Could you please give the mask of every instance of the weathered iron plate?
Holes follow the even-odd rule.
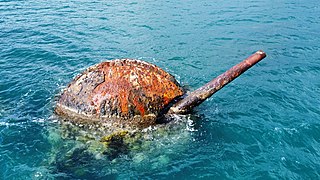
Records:
[[[118,60],[107,61],[90,67],[74,79],[63,92],[57,104],[56,111],[57,114],[78,119],[83,119],[91,121],[106,121],[116,119],[119,121],[128,121],[128,123],[139,124],[139,126],[147,126],[155,123],[156,119],[167,105],[173,100],[184,94],[183,90],[173,76],[153,64],[138,60],[126,59],[116,59]]]

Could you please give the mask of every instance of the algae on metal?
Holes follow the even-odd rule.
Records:
[[[194,128],[194,124],[197,119],[195,116],[185,115],[177,116],[171,117],[176,119],[166,124],[160,124],[142,129],[130,129],[125,130],[114,127],[104,126],[96,123],[86,124],[85,123],[77,124],[66,121],[59,121],[59,125],[48,130],[50,139],[48,139],[52,144],[52,151],[50,157],[54,157],[48,162],[55,172],[64,172],[81,173],[83,168],[101,163],[111,166],[116,163],[129,163],[137,169],[144,167],[144,164],[149,164],[153,168],[157,168],[171,162],[179,153],[183,153],[192,141],[192,135]],[[173,149],[175,153],[171,154]]]

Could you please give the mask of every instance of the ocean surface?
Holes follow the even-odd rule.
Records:
[[[264,1],[260,0],[224,1],[194,0],[172,1],[130,0],[126,1],[52,0],[41,1],[21,0],[0,0],[0,179],[201,179],[320,179],[320,4],[318,0],[278,0]],[[90,66],[103,61],[119,58],[131,58],[140,59],[155,64],[174,75],[181,85],[192,91],[260,49],[264,50],[268,57],[242,75],[199,106],[189,115],[175,117],[179,123],[161,127],[146,135],[152,136],[128,153],[121,153],[111,158],[96,152],[95,146],[88,145],[77,136],[72,138],[68,136],[71,132],[60,123],[53,111],[60,93],[75,76]],[[75,129],[84,133],[92,133],[85,130]]]

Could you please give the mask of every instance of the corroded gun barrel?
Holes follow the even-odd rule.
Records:
[[[266,54],[262,51],[260,50],[246,59],[240,63],[234,66],[222,74],[217,77],[198,89],[191,93],[181,100],[172,106],[168,112],[168,114],[181,114],[186,113],[192,109],[194,107],[200,104],[208,98],[210,97],[216,92],[235,79],[251,67],[257,63],[261,60],[266,57]]]

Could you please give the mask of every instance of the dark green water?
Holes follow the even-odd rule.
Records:
[[[0,0],[0,179],[124,179],[128,178],[167,179],[319,179],[320,175],[320,60],[320,4],[318,0],[304,1],[295,0],[265,1],[256,0],[234,1],[117,1],[62,1],[56,0],[38,1]],[[77,142],[72,140],[59,140],[59,134],[52,133],[52,129],[60,129],[53,111],[56,101],[56,97],[74,76],[88,67],[106,59],[125,58],[137,58],[153,63],[165,69],[176,77],[182,85],[188,86],[192,91],[259,49],[263,49],[268,54],[267,58],[195,109],[192,115],[181,118],[187,121],[186,125],[166,137],[156,138],[151,142],[152,145],[132,155],[123,155],[112,161],[102,158],[94,160],[82,158],[82,155],[67,166],[48,163],[51,159],[64,165],[68,159],[62,159],[65,152],[78,146]]]

